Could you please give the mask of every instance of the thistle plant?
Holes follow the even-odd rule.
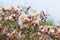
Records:
[[[34,10],[29,12],[29,9],[32,7],[28,6],[24,7],[20,6],[18,6],[16,10],[14,7],[9,8],[11,9],[2,8],[2,11],[0,13],[0,40],[60,40],[60,25],[50,26],[51,25],[45,25],[46,21],[47,22],[47,18],[48,14],[45,14],[43,10],[39,12],[35,11]],[[50,22],[47,23],[48,24]],[[44,23],[44,27],[43,25]],[[51,22],[51,24],[52,24],[52,23]]]

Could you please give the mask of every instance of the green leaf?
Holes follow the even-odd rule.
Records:
[[[11,22],[11,26],[13,29],[17,29],[17,25],[16,22]]]
[[[47,25],[48,26],[53,26],[54,24],[52,19],[48,19],[46,22],[42,23],[43,26]]]

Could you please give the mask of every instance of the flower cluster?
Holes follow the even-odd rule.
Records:
[[[24,13],[26,12],[21,12],[21,14],[18,18],[18,24],[19,24],[21,28],[28,27],[26,28],[31,27],[36,25],[39,26],[44,22],[46,22],[47,16],[48,15],[44,13],[44,11],[39,12],[35,11],[37,12],[28,12],[28,14]]]
[[[2,26],[4,25],[0,24],[0,40],[18,40],[17,33],[17,31],[15,30],[13,30]]]
[[[17,8],[12,7],[8,9],[4,8],[3,7],[0,11],[0,40],[60,40],[60,25],[56,25],[58,26],[54,25],[56,26],[44,26],[41,24],[47,21],[47,19],[46,21],[48,14],[45,14],[43,10],[39,12],[34,10],[33,11],[29,11],[31,7],[27,5],[26,7],[18,6],[17,7]]]

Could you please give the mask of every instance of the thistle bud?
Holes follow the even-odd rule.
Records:
[[[9,21],[15,21],[13,17],[11,16],[9,16]]]
[[[4,20],[8,20],[9,18],[10,17],[5,17]]]
[[[2,19],[2,17],[0,17],[0,22]]]
[[[27,11],[28,10],[31,8],[28,4],[26,7]]]

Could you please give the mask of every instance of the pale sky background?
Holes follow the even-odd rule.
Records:
[[[50,18],[54,20],[54,24],[55,22],[57,24],[60,19],[60,0],[0,0],[0,5],[3,6],[7,7],[8,8],[12,6],[16,7],[18,5],[24,5],[22,6],[26,5],[30,5],[33,9],[41,10],[43,10],[47,13],[48,11],[51,15],[50,14]]]

